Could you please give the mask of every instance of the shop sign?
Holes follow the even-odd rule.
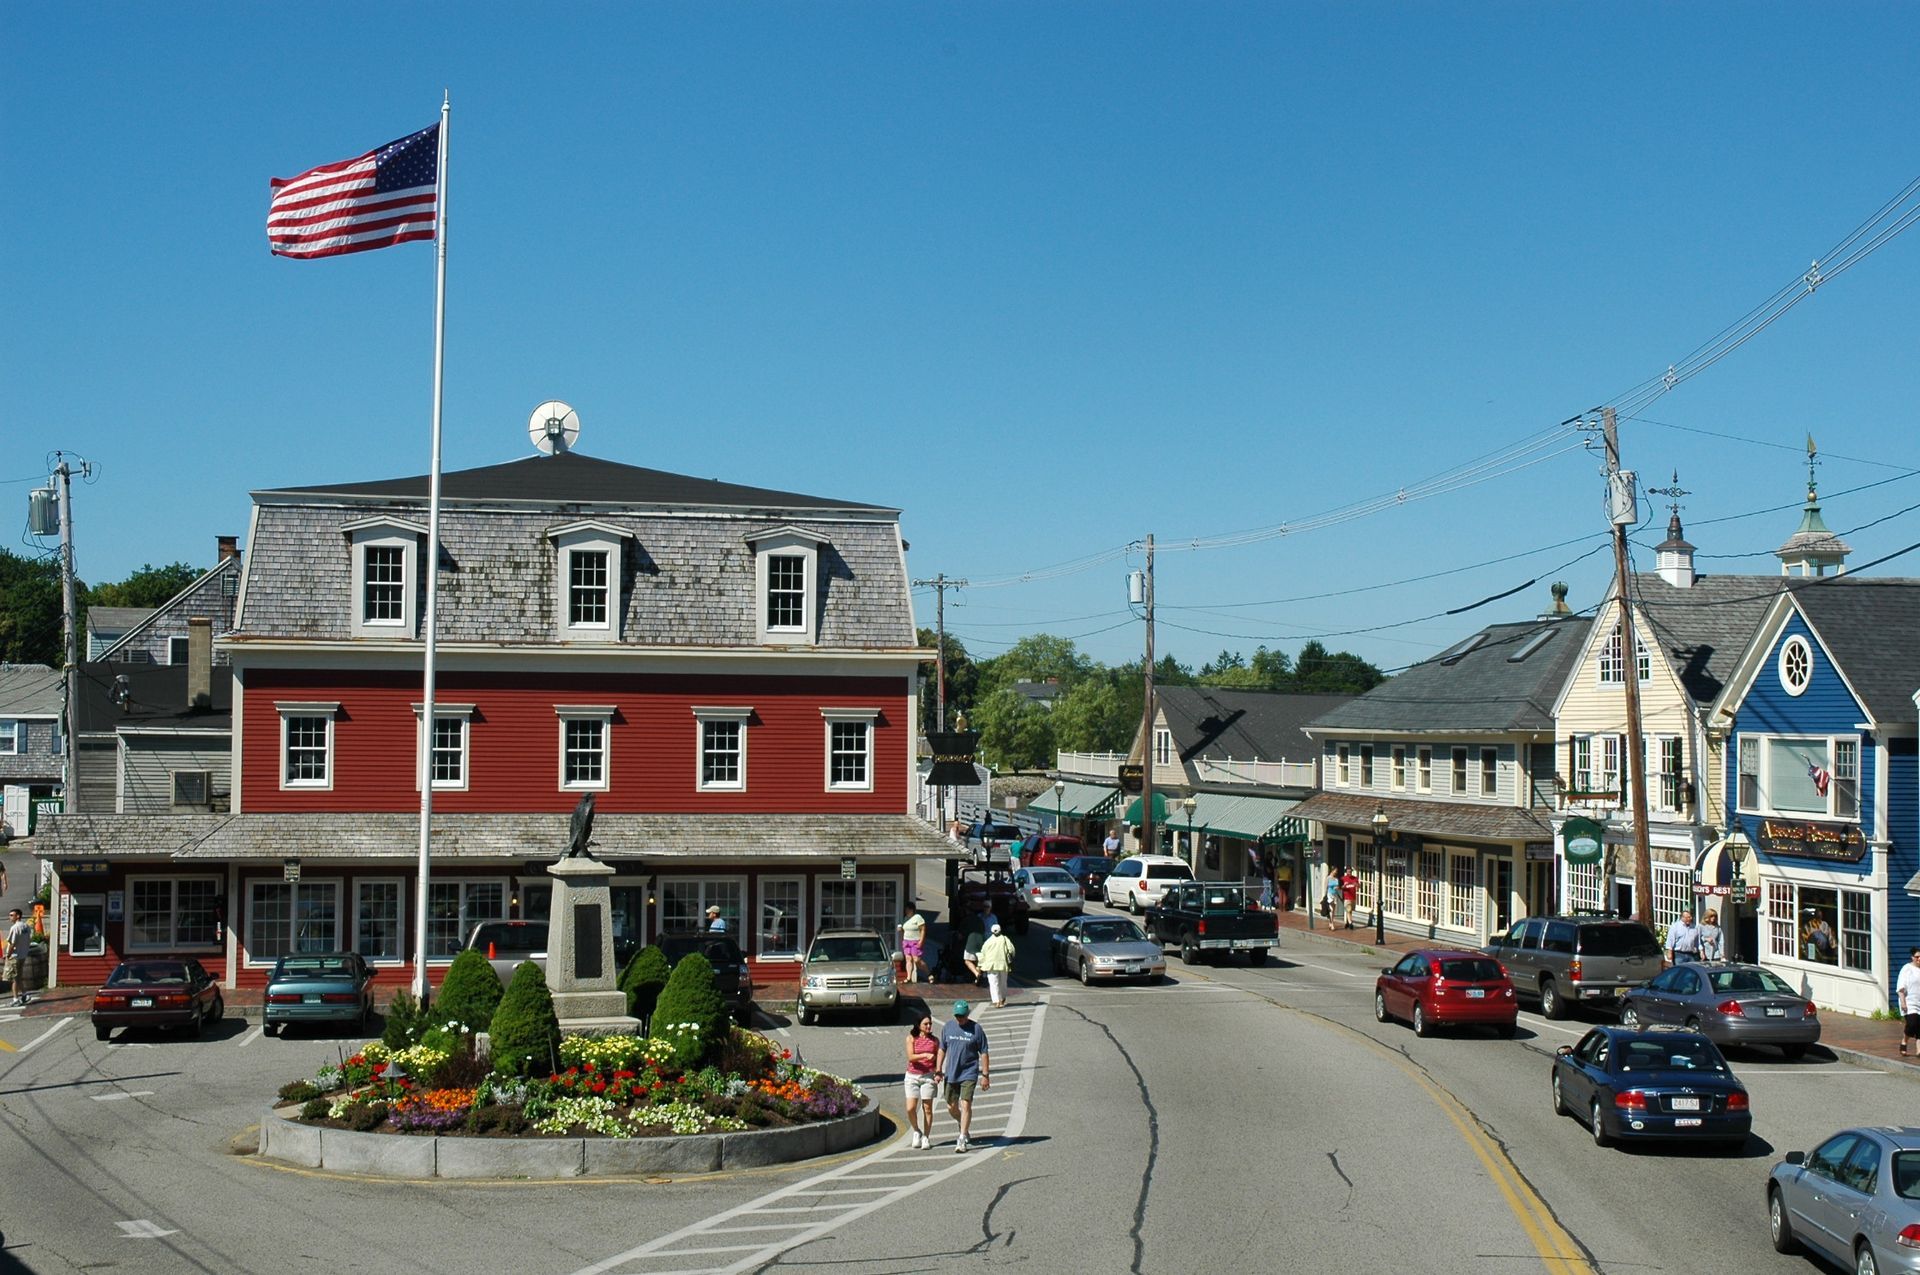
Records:
[[[1144,766],[1137,764],[1120,764],[1117,769],[1117,779],[1119,786],[1124,793],[1137,795],[1144,791]]]
[[[1406,833],[1391,828],[1384,836],[1376,838],[1377,845],[1384,850],[1386,867],[1389,871],[1402,872],[1407,868],[1410,856],[1421,849],[1422,839],[1419,835]]]
[[[843,879],[852,880],[856,878],[857,872],[856,860],[852,857],[843,857],[840,862],[840,874]]]
[[[117,922],[124,919],[124,909],[125,892],[121,890],[115,890],[107,892],[106,905],[106,914],[109,921]]]
[[[1562,841],[1565,857],[1570,864],[1598,864],[1603,857],[1604,827],[1595,821],[1581,817],[1567,819],[1562,829]]]
[[[926,782],[931,785],[968,787],[978,783],[975,760],[980,732],[955,731],[951,732],[929,732],[928,739],[933,756]]]
[[[1760,820],[1756,841],[1758,849],[1769,857],[1786,856],[1844,862],[1859,862],[1866,854],[1866,843],[1858,826],[1772,819]]]
[[[298,883],[301,878],[301,860],[296,857],[283,858],[283,878],[286,883]]]
[[[58,872],[63,876],[79,876],[104,875],[109,872],[110,866],[107,859],[62,859],[57,861]]]
[[[1554,848],[1552,842],[1526,842],[1524,848],[1524,859],[1529,862],[1550,861],[1554,858]]]

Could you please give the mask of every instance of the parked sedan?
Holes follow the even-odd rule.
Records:
[[[219,988],[198,960],[141,959],[120,963],[96,993],[90,1015],[98,1040],[106,1041],[114,1027],[186,1027],[197,1037],[205,1025],[218,1022],[224,1016],[224,1002]]]
[[[497,920],[475,924],[465,948],[479,951],[486,957],[503,983],[510,983],[515,969],[521,963],[531,960],[545,973],[550,925],[545,921]]]
[[[1081,887],[1066,870],[1056,867],[1024,867],[1012,874],[1016,891],[1026,897],[1029,913],[1039,915],[1075,915],[1083,910],[1085,901]]]
[[[1107,857],[1094,855],[1081,855],[1070,858],[1060,865],[1081,887],[1084,897],[1091,899],[1102,896],[1102,887],[1116,860]]]
[[[1128,919],[1102,916],[1080,916],[1066,922],[1050,939],[1050,955],[1056,973],[1076,975],[1084,985],[1099,980],[1142,978],[1157,981],[1165,976],[1166,962],[1164,951],[1147,937],[1138,924]]]
[[[1771,1171],[1767,1189],[1770,1238],[1777,1252],[1790,1253],[1803,1246],[1863,1275],[1879,1272],[1920,1272],[1920,1127],[1847,1129],[1824,1140],[1810,1152],[1791,1151]]]
[[[1662,1029],[1640,1031],[1611,1026],[1592,1029],[1575,1045],[1557,1049],[1550,1079],[1554,1113],[1576,1113],[1588,1123],[1597,1146],[1628,1138],[1704,1139],[1735,1148],[1744,1144],[1751,1129],[1750,1097],[1714,1044],[1699,1033]]]
[[[1509,1039],[1516,1034],[1518,1006],[1514,987],[1505,969],[1494,959],[1477,953],[1451,949],[1413,951],[1393,966],[1383,969],[1376,981],[1374,1001],[1376,1019],[1383,1022],[1396,1018],[1408,1021],[1417,1035],[1427,1036],[1438,1027],[1467,1024],[1492,1026]]]
[[[270,976],[265,994],[262,1032],[268,1036],[278,1035],[287,1024],[321,1022],[348,1023],[363,1034],[373,1013],[372,970],[356,952],[340,952],[280,956]]]
[[[1756,965],[1732,963],[1689,963],[1675,966],[1624,996],[1621,1012],[1622,1026],[1635,1027],[1660,1023],[1679,1024],[1702,1033],[1720,1045],[1774,1045],[1789,1059],[1798,1059],[1821,1035],[1816,1006],[1771,971]]]

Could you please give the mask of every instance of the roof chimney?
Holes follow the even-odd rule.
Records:
[[[217,537],[217,562],[224,562],[238,555],[237,542],[237,536],[224,535]]]
[[[211,636],[212,622],[211,617],[190,617],[188,621],[187,704],[189,708],[206,709],[211,707],[212,646]]]
[[[1569,586],[1563,582],[1554,582],[1550,587],[1552,602],[1548,609],[1541,614],[1541,619],[1552,619],[1565,617],[1571,614],[1566,601]]]

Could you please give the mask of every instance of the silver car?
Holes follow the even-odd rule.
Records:
[[[1628,1028],[1660,1023],[1677,1024],[1700,1032],[1720,1046],[1770,1045],[1779,1048],[1787,1059],[1799,1059],[1821,1036],[1816,1006],[1770,970],[1751,964],[1694,962],[1674,966],[1640,987],[1630,989],[1622,999],[1621,1023]]]
[[[1767,1187],[1770,1238],[1777,1252],[1790,1253],[1804,1247],[1861,1275],[1883,1272],[1920,1272],[1920,1127],[1869,1127],[1844,1130],[1826,1139],[1809,1152],[1792,1151],[1772,1169]]]
[[[1034,915],[1064,914],[1073,916],[1084,910],[1084,891],[1071,874],[1058,867],[1019,868],[1013,875],[1013,885],[1018,892],[1026,897],[1029,914]]]
[[[1056,973],[1076,975],[1084,985],[1099,980],[1138,978],[1158,981],[1165,976],[1166,962],[1162,947],[1149,940],[1138,924],[1125,918],[1101,916],[1081,916],[1070,919],[1050,939],[1051,960]]]
[[[823,1012],[862,1010],[877,1011],[890,1017],[896,1010],[899,997],[891,951],[879,933],[873,930],[848,927],[820,931],[810,946],[802,970],[801,988],[797,1004],[797,1017],[802,1025],[814,1025]]]

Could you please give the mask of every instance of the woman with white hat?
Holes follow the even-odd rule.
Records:
[[[981,969],[986,975],[991,1003],[995,1008],[1004,1007],[1008,980],[1013,962],[1015,950],[1012,940],[1003,933],[1002,927],[996,924],[981,948],[978,960]]]

